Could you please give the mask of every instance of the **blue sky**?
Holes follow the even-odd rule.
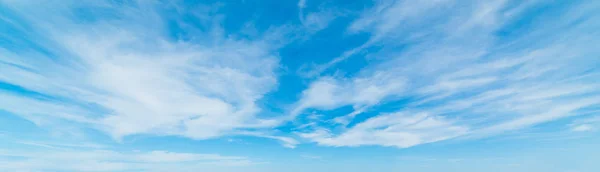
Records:
[[[11,171],[192,171],[321,172],[338,171],[353,172],[376,171],[504,171],[591,172],[600,170],[600,99],[600,3],[594,1],[494,0],[485,1],[453,0],[408,1],[396,0],[331,0],[196,1],[174,0],[152,1],[121,0],[57,1],[0,0],[0,158],[0,169]]]

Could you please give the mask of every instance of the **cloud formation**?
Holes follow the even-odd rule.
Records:
[[[392,146],[401,148],[405,148],[421,144],[434,142],[453,138],[467,133],[468,129],[464,127],[455,126],[440,117],[432,116],[423,113],[412,115],[402,113],[385,114],[370,118],[363,122],[359,123],[338,135],[334,136],[327,130],[321,129],[311,133],[301,133],[300,136],[316,142],[322,145],[331,146],[350,146],[373,145]]]
[[[22,117],[41,127],[77,135],[77,130],[94,129],[108,135],[118,142],[133,135],[178,136],[199,140],[242,135],[278,140],[286,147],[293,148],[302,143],[311,142],[324,146],[356,146],[375,145],[402,148],[458,138],[476,138],[487,137],[581,115],[600,106],[599,58],[600,50],[594,46],[599,43],[598,3],[580,2],[558,3],[554,2],[498,0],[488,1],[461,1],[445,0],[423,1],[384,0],[360,5],[358,12],[346,12],[345,8],[358,8],[352,5],[329,8],[324,4],[303,0],[289,4],[282,11],[291,9],[293,21],[275,20],[266,25],[240,18],[228,21],[221,4],[199,4],[176,1],[164,2],[128,1],[61,2],[45,1],[36,2],[3,0],[0,7],[0,109]],[[335,55],[327,59],[293,59],[280,56],[298,53],[297,49]],[[597,123],[588,121],[569,124],[571,131],[594,131]],[[314,38],[333,46],[324,47],[310,46]],[[299,76],[284,72],[288,69],[307,70]],[[154,152],[166,157],[172,155],[167,152]],[[286,16],[270,16],[280,20]],[[313,61],[320,62],[307,69]],[[297,35],[302,41],[293,42]]]
[[[376,145],[404,147],[444,140],[461,136],[479,138],[515,130],[580,114],[583,109],[597,107],[600,103],[599,83],[593,79],[599,77],[597,65],[600,61],[592,55],[599,53],[597,48],[590,46],[590,35],[581,32],[595,28],[599,25],[585,16],[592,15],[594,7],[576,3],[570,4],[575,10],[561,11],[561,17],[546,21],[547,15],[536,16],[540,22],[534,22],[525,30],[509,33],[502,33],[518,24],[518,17],[530,13],[529,7],[546,4],[539,2],[488,1],[473,3],[443,0],[427,2],[399,1],[383,1],[370,8],[347,29],[353,32],[368,32],[371,38],[362,45],[346,52],[341,56],[315,69],[317,74],[365,50],[374,47],[382,49],[368,55],[375,61],[354,75],[333,78],[324,73],[304,91],[299,104],[292,114],[307,109],[319,110],[321,114],[344,105],[352,105],[355,111],[341,118],[334,115],[325,118],[342,121],[342,125],[331,129],[316,127],[299,135],[322,145],[339,146]],[[361,86],[348,80],[376,80],[380,82],[367,84],[377,91],[368,94],[370,99],[359,99],[365,89],[355,89]],[[378,108],[408,100],[396,110],[380,112]],[[355,116],[369,112],[378,116],[351,120]],[[388,74],[394,78],[377,79],[380,73]],[[410,130],[411,126],[425,129],[417,131]],[[376,87],[390,85],[390,89]],[[357,124],[353,126],[345,126],[349,123]],[[576,26],[570,23],[578,20]]]
[[[30,2],[10,2],[6,8],[9,15],[23,16],[23,21],[12,21],[4,17],[2,22],[18,33],[2,36],[15,46],[3,47],[0,71],[0,81],[44,97],[27,97],[14,93],[1,93],[1,108],[22,116],[33,121],[64,120],[81,123],[107,132],[117,139],[135,134],[180,135],[197,139],[205,139],[234,133],[238,130],[255,129],[274,126],[276,121],[256,117],[262,108],[255,103],[278,84],[275,72],[279,67],[277,54],[272,51],[278,44],[271,42],[279,36],[276,30],[267,33],[256,39],[240,39],[228,37],[223,34],[219,23],[215,23],[214,18],[203,20],[199,27],[208,27],[208,31],[186,28],[194,24],[168,16],[193,15],[200,19],[213,15],[211,9],[217,7],[200,7],[191,13],[172,11],[184,7],[138,1],[132,4],[115,2],[96,2],[92,4],[69,0],[63,4],[42,1],[44,8]],[[169,32],[193,32],[193,37],[182,39],[173,39],[168,36]],[[34,42],[24,42],[20,38],[38,40]],[[27,108],[33,104],[37,109]]]
[[[600,117],[598,116],[594,116],[585,118],[582,119],[578,119],[569,124],[570,130],[576,132],[586,132],[597,131],[600,126]]]

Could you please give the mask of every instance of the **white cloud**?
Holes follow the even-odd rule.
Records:
[[[571,131],[578,132],[585,132],[596,131],[600,125],[600,116],[591,116],[593,117],[588,117],[580,119],[575,120],[571,123],[569,125]]]
[[[423,113],[412,115],[401,113],[388,114],[376,116],[358,124],[336,136],[332,136],[331,132],[324,130],[317,130],[311,133],[299,133],[300,136],[316,142],[321,145],[334,146],[350,146],[373,145],[392,146],[402,148],[449,139],[466,134],[468,132],[468,128],[454,125],[446,120],[439,117],[433,116]]]
[[[308,30],[308,32],[316,32],[326,28],[332,20],[333,21],[339,14],[335,10],[319,8],[319,10],[314,12],[311,12],[307,11],[306,6],[306,0],[301,0],[298,2],[298,6],[299,14],[298,12],[299,19],[304,28]]]
[[[61,5],[49,2],[40,9],[36,3],[16,2],[6,5],[12,10],[34,26],[23,35],[25,39],[36,39],[35,43],[41,50],[24,47],[20,49],[1,49],[0,80],[51,97],[50,99],[37,99],[31,96],[26,97],[13,93],[1,93],[0,107],[38,123],[45,121],[67,120],[105,131],[117,139],[134,134],[180,135],[198,139],[205,139],[230,134],[237,130],[262,128],[277,125],[277,120],[262,119],[257,116],[262,109],[255,103],[278,84],[275,72],[279,66],[277,56],[271,51],[278,45],[269,41],[279,40],[279,32],[269,32],[260,38],[251,40],[230,38],[216,33],[222,30],[218,25],[210,24],[214,31],[185,30],[195,34],[191,40],[172,40],[167,36],[166,19],[157,10],[161,5],[139,1],[135,6],[107,3],[84,4],[77,2],[69,2]],[[101,8],[120,16],[97,21],[70,15],[74,7]],[[201,19],[210,12],[206,11],[193,11]],[[101,19],[105,14],[89,14]],[[181,26],[189,24],[182,21],[174,20]],[[9,27],[22,27],[15,23]],[[26,108],[33,105],[37,108]]]
[[[385,0],[383,1],[378,1],[376,5],[371,9],[367,10],[356,20],[352,23],[348,29],[350,32],[369,31],[375,31],[374,35],[379,39],[387,33],[396,29],[403,24],[407,25],[422,22],[427,22],[422,18],[427,18],[432,15],[436,15],[438,13],[431,13],[431,10],[440,10],[446,7],[445,6],[453,2],[449,0],[418,1],[395,1]]]
[[[362,69],[358,76],[350,78],[321,77],[312,83],[302,94],[298,107],[291,114],[310,108],[320,109],[322,114],[328,115],[329,111],[345,105],[354,105],[355,112],[337,119],[345,126],[335,126],[331,130],[318,127],[312,132],[298,134],[322,145],[339,146],[378,145],[404,147],[443,140],[460,136],[488,136],[508,131],[521,129],[547,122],[580,115],[580,110],[600,105],[600,83],[595,79],[598,75],[596,54],[600,52],[588,43],[597,41],[582,33],[598,26],[593,21],[582,19],[595,11],[585,3],[574,5],[573,8],[582,7],[576,11],[567,11],[559,18],[534,24],[517,38],[498,37],[498,32],[505,27],[529,7],[537,4],[513,2],[508,6],[506,1],[480,2],[461,8],[454,8],[465,4],[459,1],[414,2],[409,1],[385,1],[369,10],[350,27],[350,31],[362,31],[371,33],[371,39],[350,52],[325,64],[326,69],[366,48],[377,46],[380,51],[371,52],[368,56],[377,60]],[[375,104],[395,103],[398,99],[411,100],[398,110],[384,110],[407,116],[392,116],[386,119],[391,122],[390,126],[401,125],[402,120],[396,122],[393,118],[408,119],[423,113],[443,124],[426,132],[414,131],[391,132],[382,128],[368,129],[356,127],[382,116],[376,116],[364,121],[347,117],[366,111],[377,112],[379,108]],[[390,85],[389,89],[375,89],[379,93],[369,93],[370,101],[355,101],[365,88],[351,82],[360,79],[369,80],[377,78],[367,73],[386,73],[393,77],[371,85]],[[358,123],[354,127],[344,128],[349,123]],[[576,25],[571,25],[572,21],[582,21]],[[414,7],[410,3],[420,3]]]
[[[594,127],[588,124],[583,124],[581,125],[575,126],[571,129],[572,131],[581,132],[591,131],[594,130]]]
[[[401,76],[390,73],[380,72],[365,76],[347,79],[337,79],[329,77],[324,77],[314,82],[302,93],[302,97],[297,106],[292,112],[293,115],[297,115],[306,109],[312,108],[328,110],[347,105],[352,105],[356,107],[372,106],[387,98],[400,95],[404,89],[405,80]]]
[[[283,146],[289,148],[294,149],[300,143],[295,139],[290,137],[278,136],[277,136],[273,134],[268,134],[257,132],[239,132],[235,134],[259,137],[277,140],[280,141]]]
[[[405,79],[400,76],[391,73],[379,72],[371,74],[367,74],[363,77],[350,78],[348,79],[343,78],[339,79],[328,77],[324,77],[312,83],[309,88],[303,91],[301,99],[295,106],[291,113],[291,117],[294,118],[308,109],[330,110],[349,105],[353,107],[354,111],[348,114],[335,118],[330,122],[346,125],[358,115],[366,111],[372,106],[374,106],[386,99],[392,99],[399,96],[404,90]],[[305,128],[305,125],[300,128]]]
[[[420,1],[403,1],[385,0],[376,2],[375,6],[370,9],[365,10],[361,16],[348,26],[348,33],[369,32],[371,35],[370,39],[362,45],[344,52],[339,56],[324,64],[312,66],[306,71],[300,73],[306,77],[312,77],[319,76],[322,72],[351,57],[367,48],[380,43],[386,39],[390,40],[402,34],[397,33],[409,33],[409,29],[414,29],[410,27],[417,27],[428,24],[427,20],[440,13],[436,13],[447,9],[450,5],[452,1],[448,0]],[[401,41],[394,40],[396,43]],[[433,13],[430,11],[436,11]]]
[[[305,28],[306,28],[311,32],[315,32],[326,28],[329,24],[336,16],[337,15],[333,13],[335,12],[327,11],[321,11],[319,12],[315,12],[306,14],[305,17],[301,17],[301,21]]]

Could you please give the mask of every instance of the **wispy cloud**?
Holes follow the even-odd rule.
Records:
[[[383,72],[379,72],[368,76],[349,79],[340,78],[324,77],[312,83],[309,88],[303,91],[301,99],[298,103],[296,108],[292,111],[292,115],[296,115],[308,108],[333,109],[347,105],[353,105],[358,111],[363,107],[367,107],[378,103],[385,98],[400,95],[404,89],[405,82],[404,79],[395,74]]]
[[[569,124],[570,130],[576,132],[585,132],[596,131],[599,129],[600,125],[600,116],[593,116],[591,117],[585,118],[576,120]]]
[[[321,129],[311,133],[299,133],[300,136],[316,142],[322,145],[333,146],[351,146],[372,145],[393,146],[401,148],[410,147],[416,145],[444,140],[460,136],[468,132],[467,128],[458,126],[454,126],[449,122],[440,117],[432,116],[425,114],[419,114],[413,115],[402,113],[395,113],[376,116],[354,126],[336,136],[325,130]]]
[[[368,32],[372,35],[369,40],[360,46],[348,50],[344,52],[339,56],[328,62],[323,64],[311,66],[308,70],[300,73],[306,77],[313,77],[320,76],[324,71],[349,58],[361,52],[365,49],[381,43],[385,39],[391,40],[400,36],[398,30],[403,29],[413,29],[409,27],[418,27],[424,24],[430,18],[440,14],[438,13],[432,13],[429,11],[442,10],[448,8],[448,5],[453,1],[445,0],[423,1],[405,1],[384,0],[380,1],[375,1],[375,6],[370,9],[365,10],[361,16],[348,26],[348,33],[352,34],[360,32]]]
[[[415,2],[409,1],[384,1],[369,10],[348,29],[371,33],[371,39],[354,51],[376,46],[382,49],[367,56],[380,59],[365,68],[355,76],[331,78],[327,76],[321,77],[305,90],[298,109],[314,109],[326,111],[345,105],[359,107],[367,103],[354,101],[354,96],[361,95],[361,89],[353,89],[357,84],[349,84],[353,87],[339,89],[338,83],[360,79],[367,80],[376,79],[374,73],[388,73],[394,76],[372,85],[394,85],[395,92],[377,87],[377,93],[371,94],[370,108],[365,110],[377,113],[379,107],[403,100],[411,100],[398,110],[392,110],[391,115],[384,113],[366,120],[358,119],[351,121],[357,125],[333,131],[316,127],[313,132],[299,134],[322,145],[340,146],[379,145],[405,147],[463,136],[488,136],[577,115],[581,109],[595,107],[600,104],[599,83],[594,78],[598,78],[597,57],[598,49],[588,43],[597,41],[582,32],[595,28],[599,25],[585,16],[599,15],[590,4],[569,3],[570,8],[577,9],[561,11],[562,17],[551,19],[544,13],[537,15],[539,21],[527,26],[527,30],[516,31],[503,36],[497,35],[514,27],[522,14],[528,13],[530,8],[544,3],[525,3],[509,1],[491,1],[471,3],[465,8],[457,8],[467,3],[455,1]],[[425,127],[425,132],[407,130],[412,126],[420,126],[423,121],[419,120],[409,125],[402,121],[414,119],[429,119],[437,125]],[[332,66],[341,59],[337,58],[326,66]],[[313,106],[302,106],[305,102],[315,102]],[[295,109],[292,114],[300,113]],[[355,112],[364,113],[365,109]]]
[[[299,12],[298,14],[300,22],[309,33],[314,32],[316,32],[326,28],[329,24],[332,21],[338,16],[340,12],[338,12],[333,9],[328,9],[320,8],[319,7],[317,11],[311,11],[307,10],[307,4],[306,0],[300,0],[298,3],[298,8]]]
[[[279,67],[277,55],[273,51],[281,40],[278,31],[272,30],[255,39],[235,39],[222,34],[223,28],[208,17],[213,13],[210,6],[196,9],[188,13],[176,10],[172,12],[168,8],[183,8],[174,4],[160,4],[138,1],[130,3],[108,2],[87,3],[72,1],[61,3],[43,2],[44,5],[18,1],[11,1],[3,5],[6,11],[2,15],[10,14],[21,18],[2,17],[1,21],[6,27],[16,30],[15,34],[1,35],[13,46],[3,46],[0,61],[0,81],[44,97],[40,98],[4,89],[0,94],[0,108],[22,116],[41,125],[45,121],[67,121],[79,123],[83,127],[91,127],[105,131],[117,139],[134,134],[179,135],[199,139],[211,138],[229,134],[236,130],[254,129],[276,125],[275,120],[261,119],[257,115],[262,109],[255,103],[278,84],[275,72]],[[211,28],[207,31],[186,27],[195,24],[168,17],[171,15],[193,15],[200,19],[206,19],[200,27]],[[169,32],[195,33],[184,40],[169,36]]]

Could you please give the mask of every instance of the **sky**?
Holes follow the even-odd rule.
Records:
[[[109,171],[320,172],[435,172],[439,171],[488,172],[593,172],[600,171],[600,61],[600,1],[582,0],[459,0],[329,0],[325,1],[307,0],[155,0],[0,0],[0,171]]]

